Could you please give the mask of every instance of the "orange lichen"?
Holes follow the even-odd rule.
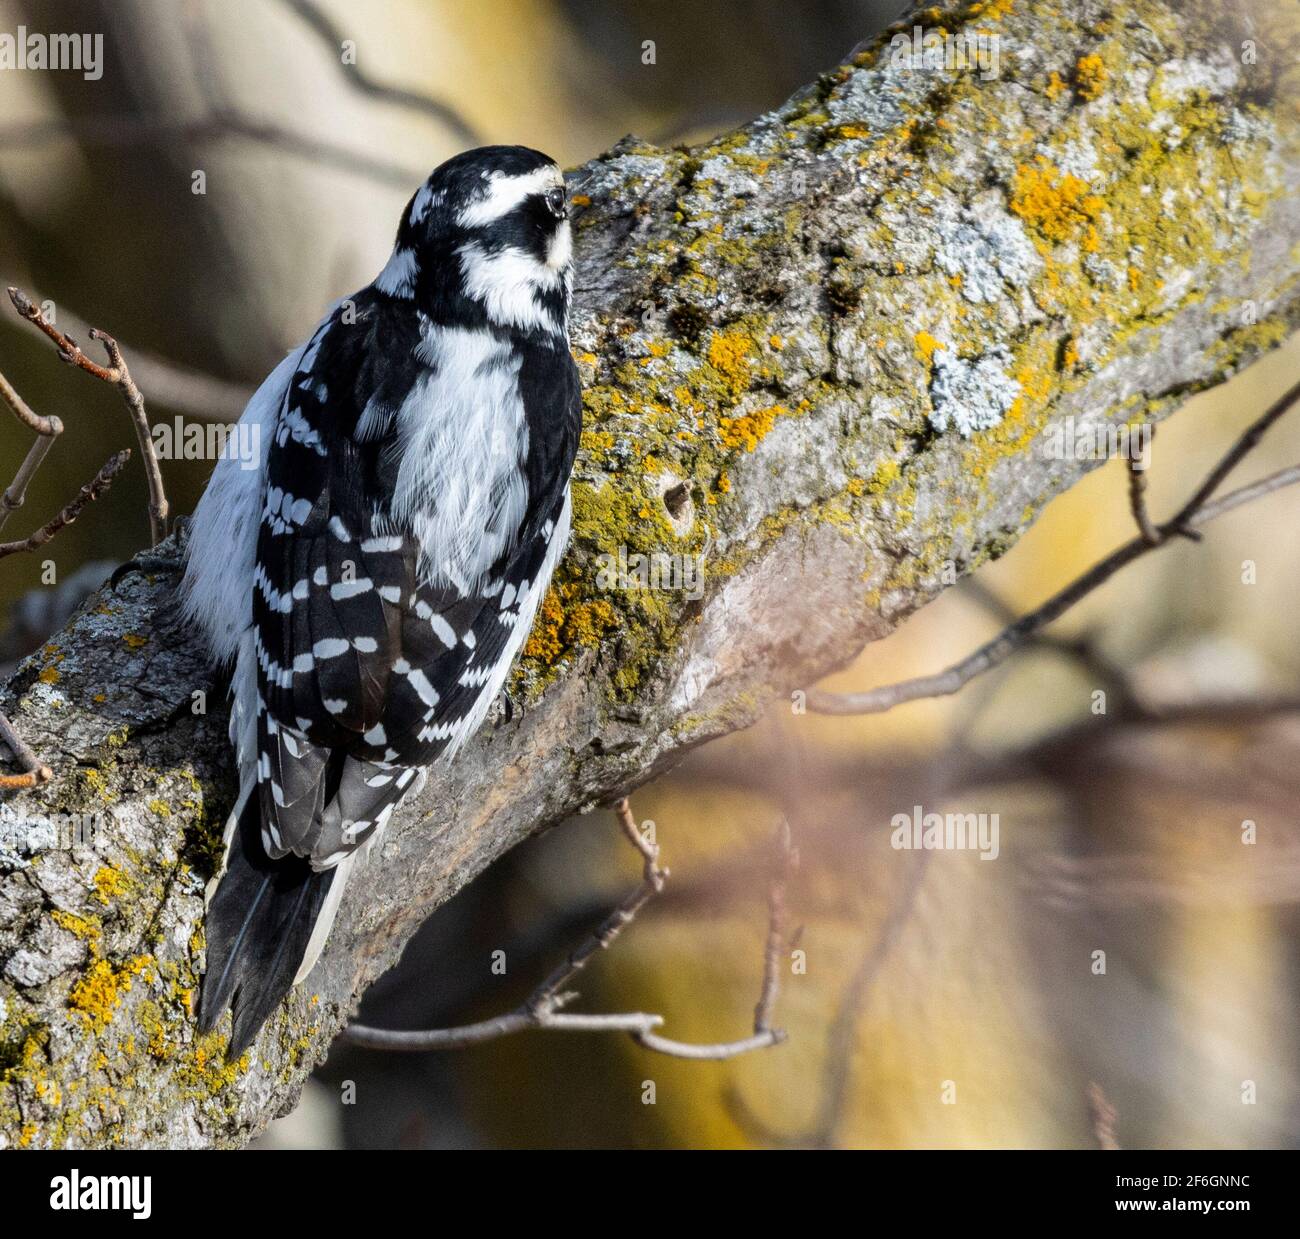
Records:
[[[619,625],[619,618],[611,604],[601,599],[571,605],[577,592],[577,586],[571,583],[550,586],[540,605],[537,618],[523,650],[525,658],[534,658],[547,664],[553,663],[567,651],[579,646],[591,648],[598,645],[604,634]]]
[[[735,449],[743,446],[747,452],[752,452],[771,429],[777,416],[789,412],[784,406],[778,405],[756,410],[743,417],[720,417],[719,422],[720,436],[724,447]]]
[[[929,333],[923,330],[916,333],[913,338],[917,354],[927,365],[931,364],[934,352],[942,345]]]
[[[753,341],[746,335],[738,332],[721,332],[713,335],[708,345],[707,358],[709,363],[720,376],[727,391],[733,400],[739,398],[748,385],[750,374],[750,356]]]
[[[1072,174],[1063,173],[1041,156],[1034,165],[1020,165],[1015,175],[1010,210],[1038,230],[1042,236],[1053,242],[1063,242],[1071,239],[1100,216],[1104,205],[1100,197],[1090,193],[1087,183]]]
[[[1102,58],[1094,52],[1080,57],[1075,66],[1073,79],[1076,92],[1081,99],[1088,101],[1096,99],[1103,91],[1109,75]]]

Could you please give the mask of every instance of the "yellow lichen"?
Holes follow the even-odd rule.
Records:
[[[51,914],[51,919],[61,928],[77,937],[94,945],[101,936],[101,927],[95,920],[77,915],[62,909],[55,909]]]
[[[882,494],[892,486],[898,479],[901,473],[901,465],[897,460],[889,459],[879,464],[866,484],[866,490],[873,494]]]
[[[121,897],[127,891],[128,883],[126,875],[120,870],[111,866],[102,866],[97,871],[92,881],[97,897],[106,907],[112,899]]]
[[[738,399],[748,385],[750,374],[750,357],[752,342],[748,336],[738,332],[721,332],[713,335],[709,343],[707,354],[707,361],[721,377],[724,385],[733,400]]]
[[[68,1006],[85,1020],[91,1031],[100,1032],[110,1024],[123,994],[131,989],[133,977],[140,975],[150,964],[150,956],[138,956],[116,969],[109,961],[102,959],[96,960],[71,988],[68,998]]]
[[[918,355],[928,366],[931,362],[934,352],[942,346],[931,334],[923,330],[916,333],[913,338],[914,344]]]

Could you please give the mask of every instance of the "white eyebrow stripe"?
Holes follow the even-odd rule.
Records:
[[[462,227],[482,226],[502,217],[530,196],[560,186],[562,178],[558,168],[552,165],[546,165],[522,175],[509,176],[502,173],[494,173],[488,180],[488,193],[481,199],[458,212],[457,221]]]

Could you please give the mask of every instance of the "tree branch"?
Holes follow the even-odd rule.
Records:
[[[1010,547],[1046,504],[1098,463],[1045,450],[1053,429],[1153,423],[1279,343],[1300,317],[1300,124],[1279,54],[1242,66],[1236,17],[1161,0],[1026,2],[943,14],[947,32],[979,27],[1002,38],[1001,75],[900,65],[885,35],[751,125],[692,149],[662,149],[630,139],[572,174],[577,265],[574,342],[585,391],[585,433],[574,482],[574,537],[511,685],[523,715],[477,736],[392,823],[379,852],[353,875],[327,950],[307,983],[293,992],[240,1065],[223,1066],[224,1035],[197,1036],[189,1008],[203,968],[203,896],[234,790],[221,690],[173,609],[173,578],[152,568],[91,599],[13,678],[0,705],[38,751],[73,756],[70,774],[0,802],[0,1136],[8,1144],[223,1146],[241,1143],[287,1105],[350,1015],[362,990],[394,961],[427,914],[529,834],[632,790],[705,741],[753,722],[770,702],[846,663],[951,584]],[[1295,13],[1254,0],[1244,7],[1261,48],[1295,40]],[[1111,66],[1094,101],[1052,90],[1086,53]],[[92,842],[51,850],[49,824],[72,817],[96,823]],[[1206,504],[1202,519],[1281,483],[1274,480]],[[175,538],[157,548],[179,567]]]
[[[130,457],[130,449],[123,449],[112,456],[100,469],[92,480],[81,487],[77,495],[71,500],[47,523],[24,539],[0,544],[0,558],[36,549],[48,543],[65,527],[73,523],[88,504],[97,499],[109,489],[113,479]]]

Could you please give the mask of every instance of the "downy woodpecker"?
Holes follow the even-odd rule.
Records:
[[[209,889],[206,971],[199,1008],[199,1027],[208,1031],[232,1008],[231,1056],[245,1049],[286,992],[309,973],[325,944],[352,866],[436,760],[451,758],[476,731],[501,689],[568,538],[570,474],[581,425],[579,380],[568,346],[572,246],[563,177],[552,159],[527,147],[493,146],[461,153],[436,169],[405,207],[391,258],[372,284],[334,306],[310,337],[265,379],[242,416],[261,444],[258,469],[220,461],[192,520],[182,595],[185,614],[204,633],[214,661],[232,669],[230,733],[239,775],[239,797],[227,823],[225,864]]]

